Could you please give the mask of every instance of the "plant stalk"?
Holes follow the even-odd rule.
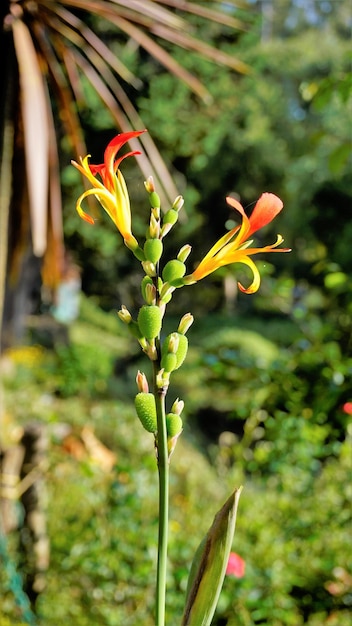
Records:
[[[156,382],[156,377],[160,367],[158,361],[154,361],[154,388],[157,416],[157,426],[158,430],[157,435],[158,471],[159,479],[159,519],[158,542],[157,578],[156,585],[156,626],[165,626],[166,575],[167,567],[168,534],[169,502],[169,467],[166,424],[165,413],[165,404],[166,388],[158,389]]]

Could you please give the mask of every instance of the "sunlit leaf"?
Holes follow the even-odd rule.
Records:
[[[242,488],[238,488],[230,497],[216,515],[212,525],[200,545],[195,555],[190,572],[186,597],[186,604],[182,621],[182,626],[210,626],[212,618],[215,612],[225,575],[234,534],[236,521],[237,507]]]

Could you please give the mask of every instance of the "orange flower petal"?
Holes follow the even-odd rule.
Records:
[[[283,208],[283,202],[275,194],[269,193],[263,193],[257,202],[249,219],[250,229],[247,236],[249,236],[272,221]]]

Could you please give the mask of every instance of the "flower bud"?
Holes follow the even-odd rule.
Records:
[[[148,432],[155,433],[157,430],[157,417],[155,401],[154,395],[151,393],[139,392],[135,398],[135,406],[138,418],[139,418],[143,426]]]
[[[167,303],[171,300],[172,294],[175,290],[175,287],[172,286],[168,283],[164,283],[160,291],[160,299],[163,303]]]
[[[148,305],[152,305],[155,304],[156,296],[156,288],[154,284],[149,284],[148,282],[145,287],[145,300]]]
[[[155,191],[155,187],[153,177],[151,176],[150,175],[146,181],[144,181],[144,184],[146,191],[150,194]]]
[[[160,234],[160,215],[157,217],[155,214],[155,209],[152,209],[150,218],[149,229],[147,237],[151,239],[158,239]],[[156,210],[159,211],[159,209]]]
[[[182,334],[183,335],[185,335],[190,327],[193,323],[194,319],[193,315],[190,313],[188,313],[184,315],[180,321],[178,328],[178,332]]]
[[[185,244],[180,250],[176,258],[182,262],[185,262],[191,252],[192,248],[189,244]]]
[[[171,208],[164,214],[163,221],[163,225],[169,224],[173,225],[177,222],[178,218],[178,213],[176,209]]]
[[[167,336],[162,346],[162,354],[172,353],[176,354],[177,352],[178,347],[179,343],[179,337],[177,332],[173,332]]]
[[[177,415],[181,415],[182,412],[184,407],[184,402],[183,400],[179,400],[179,398],[177,398],[173,404],[171,408],[171,413],[176,413]]]
[[[146,289],[147,285],[153,285],[153,282],[151,277],[149,276],[144,276],[141,282],[141,290],[142,296],[145,301],[147,301],[146,293]]]
[[[172,208],[178,212],[179,211],[180,211],[184,204],[184,198],[180,195],[178,195],[174,201],[172,207]]]
[[[142,266],[145,272],[148,276],[152,277],[156,276],[156,271],[155,264],[148,260],[144,260],[146,261],[142,261]]]
[[[164,354],[161,359],[161,368],[167,373],[171,373],[176,368],[177,364],[177,357],[175,353],[170,352],[165,354]]]
[[[179,341],[177,351],[176,350],[177,362],[175,369],[174,367],[175,370],[181,367],[186,357],[188,349],[188,340],[186,336],[182,334],[178,333]]]
[[[183,363],[186,357],[188,349],[188,340],[186,336],[178,332],[174,332],[168,335],[163,343],[161,351],[162,355],[162,359],[161,366],[165,368],[165,371],[170,372],[175,370],[179,368]],[[168,363],[168,367],[165,367],[163,359],[165,357],[170,354],[174,354],[176,357],[176,361],[174,360],[164,361]],[[172,369],[169,367],[172,363]]]
[[[160,207],[152,207],[151,210],[151,214],[156,221],[160,221]]]
[[[183,424],[181,417],[177,414],[173,413],[170,413],[166,415],[166,424],[168,437],[171,438],[175,437],[175,436],[180,434],[182,430]]]
[[[154,191],[152,191],[149,196],[150,203],[152,208],[157,207],[155,208],[160,208],[160,198],[158,194]]]
[[[155,305],[143,305],[138,314],[138,322],[139,328],[143,336],[147,338],[149,342],[150,341],[157,337],[160,332],[162,324],[162,316],[161,311],[159,307]]]
[[[171,283],[176,280],[183,277],[186,271],[186,265],[177,259],[173,259],[166,264],[162,272],[162,277],[165,282]]]
[[[163,238],[169,233],[172,228],[173,225],[169,223],[167,223],[162,226],[160,233],[161,238]]]
[[[144,373],[143,373],[138,370],[136,377],[136,381],[139,392],[147,393],[149,392],[149,388],[147,379]]]
[[[153,239],[147,239],[144,245],[144,251],[146,260],[151,262],[155,264],[159,261],[162,254],[163,249],[163,245],[160,239],[155,238]]]
[[[121,311],[120,309],[117,313],[119,317],[124,323],[129,324],[131,323],[132,319],[132,317],[125,305],[121,305]]]

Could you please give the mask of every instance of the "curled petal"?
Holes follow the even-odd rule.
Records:
[[[252,270],[253,274],[253,280],[249,287],[245,288],[239,281],[238,283],[239,290],[247,294],[252,294],[258,291],[260,284],[261,280],[259,271],[254,262],[248,257],[243,255],[243,256],[240,260],[239,257],[236,261],[244,264],[248,266]]]
[[[132,156],[137,156],[141,154],[141,152],[137,150],[133,151],[131,151],[123,155],[117,159],[116,160],[114,164],[114,172],[116,173],[117,170],[121,162],[126,158]]]
[[[92,195],[86,191],[79,197],[76,203],[76,209],[80,217],[87,222],[93,225],[94,225],[94,219],[82,209],[81,204],[87,195]],[[94,190],[89,190],[89,192],[93,191]]]
[[[97,198],[104,209],[108,214],[117,227],[121,231],[121,225],[119,222],[117,214],[115,200],[113,196],[104,188],[100,189],[90,189],[86,191],[81,195],[77,201],[76,206],[77,211],[82,218],[89,223],[94,224],[94,219],[82,209],[81,204],[84,199],[89,196],[93,195]]]

